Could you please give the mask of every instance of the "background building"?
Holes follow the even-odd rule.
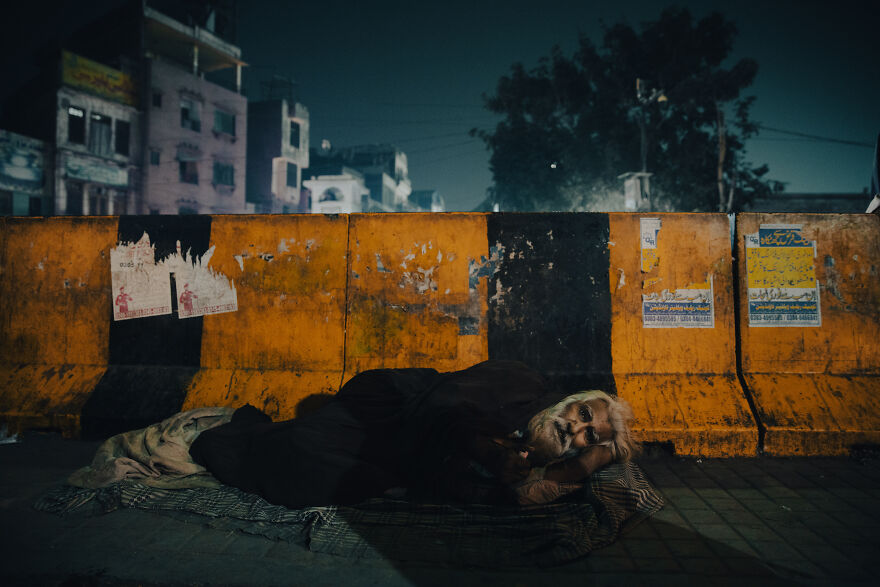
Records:
[[[408,173],[407,156],[393,145],[363,145],[336,149],[324,144],[320,150],[312,150],[308,176],[314,178],[324,175],[336,175],[343,166],[356,170],[360,173],[369,192],[369,201],[364,204],[363,211],[389,212],[398,211],[416,211],[417,209],[409,199],[412,189]],[[315,198],[313,193],[313,212]]]
[[[384,211],[375,209],[370,193],[365,184],[363,175],[354,169],[342,166],[337,172],[318,176],[308,180],[304,181],[304,187],[308,190],[310,202],[309,210],[314,213],[333,214]]]
[[[744,205],[744,212],[788,212],[811,213],[864,213],[872,198],[868,193],[862,193],[784,193],[774,194],[769,197],[759,197],[749,204]]]
[[[276,213],[309,212],[308,197],[302,190],[303,169],[309,167],[309,114],[307,108],[301,104],[282,99],[248,103],[247,187],[246,192],[248,211],[260,213]]]
[[[63,47],[48,45],[42,53],[40,73],[6,95],[0,107],[0,127],[8,132],[4,154],[12,158],[5,166],[14,173],[23,173],[23,148],[32,154],[32,166],[42,152],[43,186],[38,205],[34,186],[28,187],[28,213],[35,214],[239,213],[245,211],[247,101],[240,93],[243,62],[233,41],[235,5],[233,0],[188,2],[124,0],[65,39]],[[17,195],[0,194],[0,210],[22,213],[25,206],[19,181]],[[37,140],[25,149],[22,136]],[[156,8],[168,9],[174,18]]]
[[[408,199],[412,205],[420,210],[434,212],[442,212],[446,211],[446,205],[445,200],[441,194],[436,190],[413,190]]]
[[[0,129],[0,215],[25,215],[34,216],[43,214],[43,210],[50,207],[43,202],[47,192],[45,183],[46,173],[46,144],[42,141]]]
[[[242,213],[246,211],[245,202],[247,126],[247,99],[240,94],[241,68],[245,65],[240,58],[240,49],[197,24],[185,25],[149,7],[144,8],[145,53],[143,62],[149,102],[145,107],[145,149],[143,201],[140,212],[155,214],[216,213]],[[225,69],[235,71],[235,87],[230,89],[207,79],[204,74]]]
[[[55,115],[53,199],[55,215],[105,215],[135,213],[137,209],[142,151],[140,147],[141,125],[135,82],[132,76],[65,50],[61,59],[61,86],[57,92]]]

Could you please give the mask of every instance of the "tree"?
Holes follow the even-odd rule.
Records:
[[[724,68],[736,34],[735,25],[716,12],[696,22],[687,9],[666,9],[657,21],[643,24],[639,33],[623,22],[606,28],[601,48],[582,36],[575,54],[567,57],[557,46],[530,71],[518,62],[498,82],[495,94],[485,97],[486,108],[504,117],[492,131],[471,130],[472,134],[483,139],[491,153],[490,165],[494,178],[492,195],[504,210],[559,210],[588,209],[611,191],[619,191],[621,172],[650,170],[654,209],[688,211],[732,211],[756,196],[781,191],[781,183],[766,179],[767,165],[755,167],[746,160],[745,141],[759,131],[749,114],[754,98],[739,96],[754,80],[758,63],[746,58]]]

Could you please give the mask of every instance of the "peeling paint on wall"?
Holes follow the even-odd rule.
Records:
[[[801,233],[803,225],[765,224],[759,226],[759,233],[745,234],[748,298],[749,327],[821,327],[820,289],[815,274],[816,243],[806,239]],[[833,258],[827,257],[826,262],[834,263]]]
[[[476,291],[480,277],[492,277],[497,273],[499,264],[504,253],[504,246],[499,242],[489,248],[489,257],[481,256],[479,262],[473,259],[469,259],[469,288],[471,292]]]

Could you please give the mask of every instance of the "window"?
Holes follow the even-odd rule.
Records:
[[[287,163],[287,170],[286,185],[289,187],[297,187],[297,165],[291,163]]]
[[[85,117],[83,109],[71,106],[68,109],[68,142],[72,143],[81,144],[85,144]]]
[[[72,181],[67,181],[65,186],[66,188],[66,214],[71,215],[82,215],[83,211],[83,183]]]
[[[13,192],[6,190],[0,190],[0,216],[5,216],[12,215],[13,211]]]
[[[179,179],[181,183],[199,184],[197,162],[189,160],[181,160],[179,163]]]
[[[95,113],[92,113],[90,117],[90,127],[88,135],[88,148],[90,152],[99,155],[111,155],[112,119],[109,117]]]
[[[290,145],[296,148],[300,148],[300,126],[298,122],[291,120],[290,123]]]
[[[322,193],[319,199],[319,202],[332,201],[339,201],[343,200],[343,196],[341,191],[337,188],[333,187],[330,187]]]
[[[151,149],[149,155],[149,160],[151,165],[156,166],[160,165],[160,151],[155,149]]]
[[[215,161],[213,167],[213,183],[216,185],[221,185],[234,186],[234,169],[233,165],[223,163]]]
[[[115,147],[115,152],[118,154],[128,156],[130,151],[130,124],[128,121],[116,120]]]
[[[181,113],[181,127],[190,129],[200,133],[201,127],[199,115],[196,104],[193,100],[182,98],[180,103]]]
[[[123,215],[127,213],[127,200],[128,202],[127,192],[123,191],[119,191],[114,194],[112,199],[113,203],[113,215]]]
[[[41,215],[42,211],[42,201],[40,196],[30,196],[28,199],[28,206],[29,204],[28,213],[29,216],[37,216]]]
[[[235,115],[219,110],[215,110],[214,121],[214,126],[213,130],[216,132],[223,133],[231,136],[235,136]]]
[[[152,105],[154,108],[161,109],[162,105],[162,92],[152,92]]]
[[[108,205],[109,197],[105,188],[92,186],[89,190],[89,215],[99,215],[103,216],[108,214]]]

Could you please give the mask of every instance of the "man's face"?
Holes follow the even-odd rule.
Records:
[[[559,458],[569,451],[610,442],[614,438],[607,403],[600,398],[581,402],[575,402],[569,405],[564,412],[555,417],[548,418],[534,430],[530,431],[530,442],[533,448],[530,458],[538,464],[546,463]]]

